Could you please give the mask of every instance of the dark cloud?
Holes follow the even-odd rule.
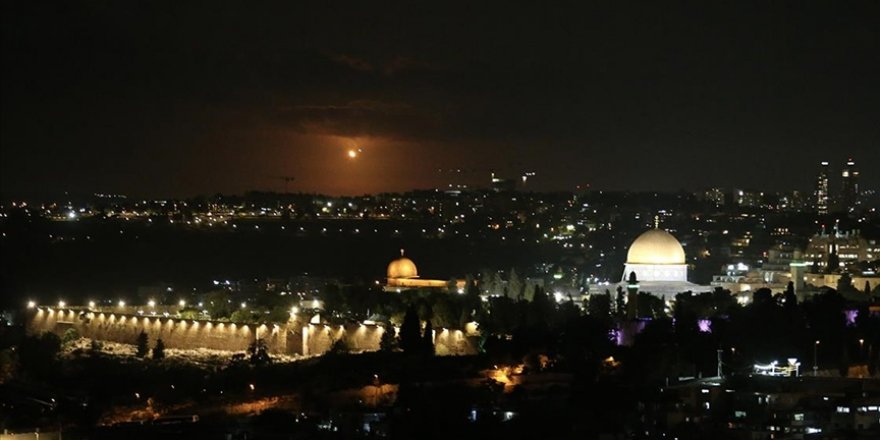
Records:
[[[359,191],[366,177],[379,189],[406,189],[435,183],[421,174],[393,173],[377,162],[373,174],[329,182],[337,149],[347,142],[371,142],[390,163],[409,164],[416,153],[431,164],[491,168],[514,162],[542,168],[537,188],[561,188],[588,181],[599,187],[672,189],[710,186],[809,187],[815,162],[853,156],[868,169],[876,167],[880,135],[877,3],[867,2],[812,4],[772,2],[701,3],[685,6],[582,3],[523,6],[489,4],[284,4],[279,7],[115,2],[4,2],[2,25],[2,192],[73,190],[189,194],[215,184],[233,192],[247,189],[278,162],[314,175],[314,190]],[[864,181],[876,187],[880,177],[865,171]],[[720,163],[738,163],[727,172],[716,172]],[[227,162],[203,161],[209,155]]]

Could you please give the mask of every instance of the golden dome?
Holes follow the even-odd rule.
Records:
[[[686,264],[685,255],[683,248],[677,239],[669,233],[660,229],[652,229],[640,235],[632,244],[629,249],[627,257],[627,264],[675,265]]]
[[[417,268],[413,261],[403,256],[403,250],[401,250],[401,258],[394,260],[388,265],[387,272],[387,278],[392,279],[397,279],[418,278]]]

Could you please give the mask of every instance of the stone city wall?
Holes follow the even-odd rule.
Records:
[[[271,352],[278,353],[287,353],[287,333],[284,327],[250,324],[239,324],[227,322],[154,317],[70,309],[38,308],[28,322],[29,333],[53,332],[60,336],[70,328],[75,328],[82,337],[120,343],[135,344],[138,335],[143,331],[149,336],[150,346],[158,339],[162,339],[167,348],[188,349],[204,348],[217,350],[244,351],[257,337],[265,340]]]
[[[166,348],[183,349],[197,349],[201,348],[242,352],[257,338],[263,339],[271,353],[294,355],[321,355],[331,350],[336,341],[343,340],[346,350],[353,352],[378,351],[385,327],[373,324],[352,324],[344,325],[306,324],[298,321],[283,325],[247,324],[217,321],[195,320],[92,311],[84,309],[66,308],[62,309],[39,307],[29,316],[27,327],[29,333],[53,332],[61,336],[70,328],[74,328],[83,337],[99,340],[130,344],[135,344],[138,335],[143,331],[148,335],[151,348],[157,339],[162,339]],[[475,337],[466,335],[462,330],[440,329],[434,331],[435,350],[438,355],[464,355],[476,353]]]
[[[304,355],[319,355],[329,351],[336,342],[341,339],[344,343],[347,350],[354,352],[379,350],[382,334],[387,331],[384,327],[376,325],[357,324],[332,326],[323,324],[310,324],[302,328]],[[469,355],[477,353],[475,337],[466,335],[462,330],[440,329],[434,331],[435,354],[440,355]],[[394,328],[395,334],[399,334],[399,328]]]

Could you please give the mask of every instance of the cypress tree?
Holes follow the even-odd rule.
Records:
[[[154,360],[159,360],[164,359],[165,355],[164,351],[165,347],[164,343],[161,338],[157,340],[155,346],[153,349],[152,356]]]
[[[418,351],[421,344],[421,339],[420,322],[414,305],[410,305],[406,311],[400,332],[400,348],[405,352],[410,353],[414,353]]]
[[[147,354],[149,350],[148,343],[148,336],[143,330],[138,336],[136,342],[136,356],[140,358],[144,358]]]

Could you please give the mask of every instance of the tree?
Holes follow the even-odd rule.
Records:
[[[213,320],[214,319],[220,319],[229,317],[235,310],[232,305],[231,300],[231,296],[229,292],[225,290],[215,290],[205,294],[203,298],[204,306]]]
[[[665,301],[649,293],[641,292],[635,297],[636,307],[636,316],[640,317],[661,318],[666,317],[665,308]]]
[[[90,340],[90,350],[93,355],[98,353],[102,351],[104,346],[102,342],[95,339]]]
[[[431,319],[436,326],[447,328],[456,326],[460,317],[460,313],[457,309],[455,302],[458,298],[457,296],[453,296],[446,294],[442,294],[431,297],[434,301],[430,310],[431,312]]]
[[[400,347],[404,352],[411,353],[418,352],[421,345],[421,325],[414,305],[410,305],[407,309],[400,331]]]
[[[22,373],[39,377],[47,377],[52,374],[57,356],[61,349],[61,339],[55,334],[50,332],[46,332],[39,336],[28,336],[20,343],[17,351]]]
[[[787,309],[792,309],[797,307],[798,300],[794,290],[794,283],[791,281],[789,281],[785,292],[783,296],[784,300],[784,304]]]
[[[511,268],[509,277],[508,282],[508,290],[507,295],[511,298],[515,300],[520,300],[523,293],[523,285],[522,281],[516,272],[515,269]]]
[[[249,360],[252,365],[265,365],[271,363],[272,360],[268,353],[268,347],[263,339],[257,339],[249,345],[247,352],[249,356]]]
[[[140,358],[144,358],[147,354],[149,350],[148,345],[148,335],[143,331],[137,336],[136,345],[136,356]]]
[[[474,279],[472,274],[468,274],[465,281],[466,287],[466,294],[469,296],[474,296],[478,297],[480,293],[479,288],[476,281]]]
[[[238,323],[251,323],[255,322],[254,314],[251,310],[243,309],[239,309],[232,313],[229,318],[230,321]]]
[[[394,327],[390,325],[385,326],[382,334],[380,340],[380,351],[385,352],[390,352],[394,351],[397,347],[397,339],[395,335]]]
[[[424,334],[422,340],[422,349],[424,353],[428,354],[433,356],[435,353],[435,349],[433,337],[433,328],[430,319],[426,321],[426,325],[424,330]]]
[[[595,319],[604,320],[610,318],[611,300],[610,293],[606,292],[605,294],[593,294],[589,296],[588,311],[589,315]]]
[[[871,289],[870,282],[866,280],[865,282],[864,291],[864,292],[866,296],[870,296],[871,294]]]
[[[533,282],[529,282],[531,283],[526,283],[523,294],[523,299],[526,301],[530,302],[534,299],[534,295],[536,287],[537,287],[535,283]]]
[[[825,273],[832,273],[838,271],[840,267],[840,263],[836,245],[833,245],[831,251],[828,256],[828,259],[826,268]]]
[[[549,323],[553,321],[556,309],[555,304],[546,294],[542,288],[536,286],[533,301],[524,305],[526,312],[526,325],[531,328],[545,328]]]
[[[0,384],[12,378],[19,366],[18,357],[16,352],[10,348],[0,350]]]
[[[348,344],[345,342],[344,338],[340,338],[335,341],[331,347],[330,354],[337,355],[347,353],[350,351]]]
[[[495,289],[494,282],[494,273],[488,269],[484,269],[480,276],[480,288],[484,294],[488,295],[492,295]]]
[[[837,284],[837,288],[836,290],[840,293],[848,292],[854,290],[852,283],[852,278],[848,272],[844,272],[838,280]]]
[[[492,278],[492,291],[489,293],[494,296],[500,296],[505,294],[505,284],[502,278],[500,273],[496,271]]]
[[[615,314],[620,317],[625,313],[625,296],[622,287],[618,285],[616,292],[617,292],[616,299],[615,310]]]
[[[154,360],[160,360],[164,359],[165,355],[165,347],[164,343],[161,338],[157,339],[152,352],[152,356]]]
[[[757,305],[768,304],[772,302],[772,291],[767,288],[760,288],[753,292],[753,303]]]
[[[80,338],[80,334],[76,329],[71,327],[66,330],[63,335],[61,339],[63,345],[68,345],[74,342]]]

